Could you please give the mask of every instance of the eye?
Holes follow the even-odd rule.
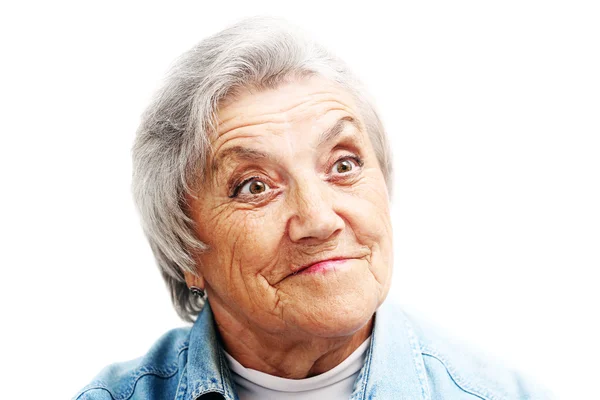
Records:
[[[330,170],[330,173],[335,174],[339,174],[343,175],[352,172],[356,168],[362,166],[362,161],[357,157],[344,157],[333,164]]]
[[[236,187],[232,197],[235,197],[239,195],[257,195],[262,193],[270,189],[269,185],[262,181],[256,178],[251,178],[241,183],[238,187]]]

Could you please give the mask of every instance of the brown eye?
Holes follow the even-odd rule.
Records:
[[[332,166],[331,173],[336,174],[347,174],[353,171],[356,166],[361,166],[360,162],[351,158],[344,158],[339,160]]]
[[[260,194],[266,191],[270,188],[266,183],[257,179],[253,179],[246,182],[239,187],[237,194],[248,195],[253,195]]]
[[[250,183],[249,191],[253,194],[257,194],[262,192],[266,190],[266,186],[264,182],[259,181],[255,181]]]
[[[353,169],[353,165],[351,161],[347,160],[343,160],[336,163],[335,169],[336,168],[337,173],[345,173],[349,172]]]

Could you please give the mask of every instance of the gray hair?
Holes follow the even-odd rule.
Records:
[[[258,89],[273,88],[287,80],[316,75],[332,80],[353,95],[356,100],[390,193],[392,168],[390,150],[383,126],[366,92],[344,63],[293,26],[277,18],[254,17],[242,21],[202,41],[176,60],[164,84],[142,116],[133,148],[133,176],[132,189],[143,227],[178,314],[184,320],[193,321],[204,306],[204,300],[191,295],[184,278],[184,272],[196,274],[196,262],[193,255],[206,250],[208,246],[197,238],[194,232],[194,223],[187,212],[186,198],[193,195],[195,185],[203,179],[207,161],[211,153],[210,137],[216,132],[218,105],[241,89],[250,87]]]

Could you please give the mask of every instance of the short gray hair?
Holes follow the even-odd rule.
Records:
[[[177,313],[184,320],[193,321],[203,307],[203,300],[191,295],[184,278],[184,272],[196,274],[196,262],[193,255],[206,250],[208,246],[197,238],[194,232],[194,223],[187,212],[186,198],[193,195],[194,185],[203,179],[207,161],[211,153],[210,137],[216,132],[218,107],[221,102],[243,88],[273,88],[289,79],[318,75],[336,82],[353,95],[356,100],[390,193],[392,167],[388,141],[380,119],[367,93],[341,60],[310,39],[297,28],[280,19],[265,17],[253,17],[242,21],[202,41],[176,60],[164,84],[142,116],[133,148],[133,195],[141,217],[142,225],[162,275],[169,289]]]

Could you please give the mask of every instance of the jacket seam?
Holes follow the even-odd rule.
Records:
[[[366,390],[367,385],[369,376],[370,376],[370,369],[372,361],[372,352],[374,347],[375,337],[373,336],[371,343],[368,360],[366,360],[365,371],[365,378],[364,378],[361,390],[362,390],[362,400],[365,400],[367,391]]]
[[[176,361],[165,368],[156,368],[147,366],[143,366],[137,369],[135,374],[132,374],[131,378],[132,382],[128,384],[125,390],[120,391],[120,393],[114,393],[104,381],[98,381],[94,384],[91,384],[80,392],[75,399],[79,399],[84,394],[89,391],[98,389],[107,391],[113,400],[125,400],[131,398],[135,391],[135,387],[141,378],[147,376],[155,376],[162,379],[167,379],[173,377],[179,370],[178,362]],[[178,348],[177,355],[177,360],[182,352],[188,348],[188,344],[186,342]]]
[[[229,370],[227,366],[227,362],[222,351],[219,348],[219,363],[221,379],[221,383],[225,392],[224,397],[227,398],[235,399],[236,395],[230,392],[229,384],[231,380],[229,376]]]
[[[177,368],[173,371],[169,371],[169,373],[165,373],[165,371],[147,371],[137,374],[133,380],[133,382],[128,385],[125,390],[124,390],[119,393],[115,393],[110,389],[106,383],[101,381],[95,386],[90,387],[85,389],[78,395],[77,399],[83,394],[91,390],[100,389],[108,391],[112,399],[117,400],[125,400],[131,398],[135,390],[135,387],[140,379],[146,376],[155,376],[161,379],[167,379],[175,375],[177,371]]]
[[[184,390],[187,390],[186,384],[187,382],[187,374],[186,367],[188,366],[184,366],[182,370],[182,373],[177,385],[177,388],[175,394],[175,400],[180,399],[184,397]],[[183,381],[185,380],[186,382]]]
[[[109,389],[105,387],[99,386],[95,386],[97,387],[92,387],[84,389],[75,397],[72,399],[76,400],[81,398],[80,397],[89,391],[94,390],[102,390],[106,391],[113,400],[115,399],[113,395]]]
[[[460,376],[449,362],[442,356],[430,349],[422,348],[423,355],[431,357],[439,361],[445,368],[448,374],[457,387],[463,391],[478,397],[484,400],[503,400],[502,398],[495,395],[485,388],[479,387],[473,387],[475,386],[479,386],[463,379]]]
[[[424,400],[431,400],[431,395],[427,384],[426,373],[420,345],[419,341],[416,336],[408,319],[405,316],[404,321],[409,339],[409,342],[413,355],[414,366],[417,377],[421,386],[421,395]]]
[[[182,399],[185,395],[189,389],[187,383],[188,383],[187,376],[187,357],[185,363],[181,371],[181,375],[178,382],[177,387],[175,394],[175,399]],[[188,346],[186,342],[186,346],[180,349],[178,353],[178,360],[184,351],[188,351]]]

